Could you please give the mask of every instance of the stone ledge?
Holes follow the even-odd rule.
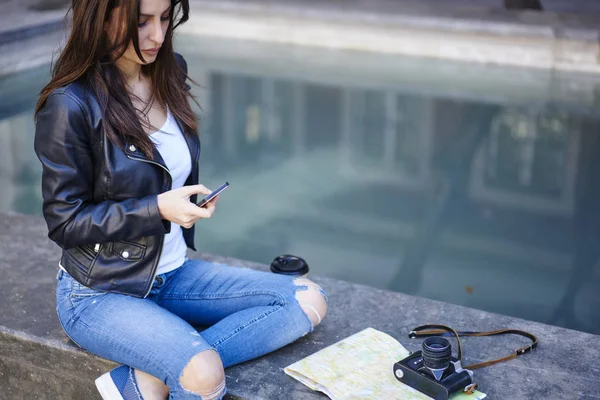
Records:
[[[0,46],[37,36],[54,33],[54,32],[64,30],[64,24],[62,20],[50,21],[52,22],[43,23],[24,28],[7,31],[0,33]]]
[[[57,3],[56,7],[40,8],[37,0],[4,0],[2,7],[3,11],[0,15],[0,46],[4,44],[30,37],[37,36],[64,29],[64,25],[65,21],[64,17],[68,8],[65,3],[71,3],[64,0],[64,5]]]
[[[475,371],[475,377],[482,390],[491,398],[522,400],[536,398],[565,399],[596,399],[600,389],[595,363],[600,357],[600,336],[593,335],[495,314],[322,277],[312,276],[314,280],[323,286],[330,298],[330,309],[327,319],[313,333],[278,351],[247,363],[230,368],[226,372],[231,399],[288,399],[301,400],[324,399],[323,395],[312,391],[283,373],[285,366],[367,327],[372,327],[390,334],[411,350],[417,350],[419,343],[408,339],[406,334],[412,327],[425,323],[441,323],[465,330],[489,330],[507,327],[527,330],[539,336],[540,342],[538,350],[509,362]],[[0,309],[0,384],[11,400],[26,400],[98,399],[92,381],[98,376],[115,365],[79,349],[70,342],[62,330],[55,314],[54,281],[59,249],[46,238],[46,226],[41,217],[0,213],[0,292],[3,296],[3,305]],[[498,357],[527,342],[515,337],[493,338],[466,338],[462,346],[466,363],[474,363]],[[243,267],[266,269],[265,265],[222,257],[195,254],[205,259]]]
[[[378,0],[345,0],[342,6],[338,1],[262,0],[191,0],[191,20],[182,26],[182,31],[210,37],[223,37],[335,49],[354,50],[463,61],[467,62],[595,73],[600,73],[600,14],[574,14],[551,12],[519,12],[490,9],[481,6],[445,5],[437,3]],[[51,46],[44,40],[45,52],[34,43],[22,41],[62,31],[64,10],[41,13],[26,11],[20,13],[30,21],[21,27],[0,29],[0,50],[11,59],[0,67],[0,75],[37,65],[50,59],[48,48],[57,49],[58,41]],[[19,20],[21,14],[15,12],[0,18],[8,26],[13,26],[5,20]],[[17,57],[27,45],[37,49],[30,54],[22,55],[23,61]],[[17,44],[18,49],[11,48],[10,43]]]
[[[512,65],[524,67],[567,70],[599,73],[600,69],[597,58],[600,53],[599,38],[600,17],[592,15],[571,15],[547,12],[543,13],[498,11],[478,7],[444,6],[428,4],[380,1],[346,1],[343,8],[336,2],[310,2],[262,0],[195,0],[192,4],[193,9],[191,23],[183,25],[182,31],[200,35],[324,47],[335,49],[354,50],[439,58],[482,63]]]

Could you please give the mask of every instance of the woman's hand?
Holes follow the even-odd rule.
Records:
[[[199,220],[205,218],[210,218],[214,212],[216,204],[218,200],[218,196],[209,202],[203,207],[199,207],[195,204],[189,201],[190,197],[195,194],[209,195],[211,191],[203,185],[195,185],[191,186],[186,186],[165,192],[158,195],[158,207],[161,218],[168,220],[185,228],[190,228]]]

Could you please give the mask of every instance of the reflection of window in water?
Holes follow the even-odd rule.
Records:
[[[397,165],[401,166],[403,170],[412,175],[419,173],[419,160],[422,155],[421,152],[422,148],[420,138],[427,134],[423,118],[425,110],[429,105],[420,99],[400,96],[398,96],[396,123],[397,140],[396,147],[396,155]]]
[[[277,81],[268,78],[227,74],[212,73],[210,77],[211,94],[210,137],[210,142],[213,148],[230,159],[239,161],[271,158],[289,152],[292,141],[290,137],[297,118],[297,91],[296,86],[290,83]]]
[[[418,157],[420,127],[418,117],[422,105],[417,99],[400,96],[395,96],[391,99],[386,97],[385,93],[368,91],[361,93],[356,93],[351,102],[353,119],[352,142],[352,151],[357,161],[367,164],[379,165],[383,162],[394,169],[399,169],[410,176],[418,173],[419,166]],[[385,135],[392,135],[391,139]]]
[[[433,113],[431,102],[421,98],[377,91],[348,91],[345,98],[346,109],[344,113],[348,116],[349,121],[346,125],[346,143],[349,160],[356,170],[361,169],[377,174],[383,179],[387,175],[390,180],[412,182],[422,180],[426,174],[432,129]]]
[[[486,148],[485,167],[485,185],[492,188],[552,198],[560,198],[564,193],[566,187],[567,171],[566,167],[570,138],[572,134],[573,125],[568,117],[559,113],[548,113],[536,114],[523,112],[515,109],[510,109],[497,116],[492,123],[490,138]]]
[[[0,212],[13,211],[29,214],[37,214],[41,208],[41,187],[39,183],[41,171],[38,167],[38,162],[33,151],[34,126],[31,109],[25,112],[0,120],[0,186],[2,190],[0,197]]]
[[[252,145],[258,141],[261,135],[262,131],[260,124],[264,107],[262,100],[263,95],[260,79],[252,77],[231,77],[231,88],[233,92],[232,98],[233,102],[234,125],[233,129],[239,146]]]

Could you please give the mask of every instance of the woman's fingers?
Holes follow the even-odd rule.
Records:
[[[177,190],[181,191],[181,194],[189,198],[190,197],[195,194],[200,194],[207,195],[211,193],[212,191],[203,185],[199,184],[200,185],[196,185],[184,186]]]
[[[210,218],[214,212],[218,196],[209,202],[203,207],[199,207],[195,204],[189,201],[190,197],[195,194],[207,195],[213,192],[203,185],[192,185],[186,186],[163,193],[158,196],[158,201],[159,213],[161,217],[178,224],[183,227],[187,228],[191,228],[198,220],[203,219]]]
[[[211,217],[216,207],[216,203],[218,199],[218,196],[217,196],[206,204],[203,208],[204,208],[210,212]]]
[[[191,207],[189,210],[190,215],[191,215],[196,219],[206,218],[210,218],[214,212],[215,208],[214,199],[213,199],[204,206],[200,207],[193,203],[189,203]]]
[[[196,187],[196,191],[195,193],[206,195],[210,194],[212,191],[203,185],[199,184],[201,185],[195,185]]]
[[[212,215],[214,211],[214,207],[209,207],[208,205],[204,207],[200,207],[196,206],[197,210],[195,214],[195,216],[199,219],[203,219],[210,218]]]
[[[199,207],[192,203],[188,202],[186,206],[183,206],[180,210],[181,213],[179,218],[174,222],[180,225],[185,228],[191,228],[198,220],[203,219],[207,219],[211,217],[214,210],[214,207],[212,210],[207,208]]]

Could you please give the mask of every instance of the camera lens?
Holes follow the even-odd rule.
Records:
[[[422,344],[422,352],[424,365],[431,370],[444,370],[449,366],[451,357],[451,347],[449,342],[447,339],[440,337],[429,337],[424,340]]]

